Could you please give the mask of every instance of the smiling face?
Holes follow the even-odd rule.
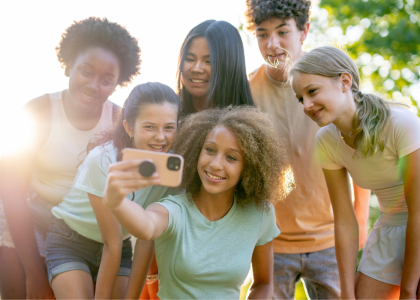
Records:
[[[133,147],[137,149],[159,152],[169,152],[175,139],[177,128],[177,122],[178,108],[174,105],[167,102],[161,104],[149,104],[143,105],[139,108],[140,112],[135,121],[134,128],[130,127],[124,119],[124,126],[128,135],[133,138]]]
[[[208,89],[211,72],[209,48],[206,39],[203,37],[198,37],[193,39],[188,47],[181,72],[181,79],[182,83],[191,95],[193,97],[198,98],[202,97],[206,95]]]
[[[117,84],[120,73],[120,64],[118,59],[113,53],[102,48],[90,48],[78,55],[73,64],[66,69],[66,74],[69,78],[69,85],[68,94],[73,105],[78,111],[88,111],[95,110],[103,104],[113,92]]]
[[[241,177],[245,162],[244,155],[239,145],[236,137],[230,130],[223,126],[217,126],[207,135],[200,154],[197,166],[197,170],[202,183],[201,190],[200,192],[208,193],[214,195],[227,194],[229,195],[233,193]]]
[[[351,78],[349,74],[343,74],[339,77],[333,78],[318,75],[296,72],[292,78],[292,87],[299,102],[303,103],[304,112],[321,127],[325,126],[336,121],[341,115],[346,108],[349,97],[348,93],[351,85]]]
[[[286,59],[290,59],[293,61],[303,55],[302,44],[306,37],[309,30],[309,23],[305,23],[304,30],[299,30],[294,19],[295,18],[283,19],[273,18],[263,22],[255,28],[255,32],[261,54],[266,62],[267,58],[272,66],[278,64],[278,68],[284,69]],[[268,69],[273,71],[273,67]],[[271,77],[277,79],[275,75]]]

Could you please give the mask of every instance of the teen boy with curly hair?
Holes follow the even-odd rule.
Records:
[[[334,245],[334,220],[327,188],[321,167],[315,153],[315,135],[319,127],[303,114],[303,107],[297,100],[287,80],[287,66],[304,54],[302,45],[309,31],[310,1],[302,0],[247,0],[247,9],[245,14],[247,21],[247,29],[256,35],[260,51],[266,63],[250,75],[250,87],[255,104],[272,117],[279,135],[286,139],[289,146],[288,154],[295,178],[296,189],[292,191],[285,201],[276,205],[276,218],[282,233],[273,241],[274,259],[274,299],[293,299],[296,282],[302,277],[308,296],[312,299],[335,299],[340,297],[339,277]],[[355,208],[360,230],[359,243],[362,247],[367,237],[368,198],[371,192],[355,187]]]

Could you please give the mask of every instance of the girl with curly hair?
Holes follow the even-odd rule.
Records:
[[[56,50],[58,59],[64,68],[70,84],[66,90],[41,96],[27,103],[25,108],[33,118],[36,135],[32,144],[23,152],[10,155],[3,155],[0,168],[0,190],[3,203],[0,207],[0,287],[2,298],[50,298],[54,296],[49,285],[45,263],[45,240],[51,218],[51,209],[62,201],[63,197],[69,192],[79,164],[87,154],[83,153],[90,139],[106,129],[112,124],[113,116],[119,111],[119,107],[107,100],[117,86],[125,86],[139,73],[140,59],[140,50],[137,42],[124,27],[104,19],[91,17],[71,25],[65,32]]]
[[[224,21],[207,20],[194,27],[187,35],[181,47],[178,61],[177,82],[177,90],[178,94],[182,100],[183,107],[182,116],[186,116],[189,114],[213,107],[226,107],[230,105],[254,105],[251,94],[247,78],[243,45],[242,40],[237,29],[229,23]]]
[[[115,126],[102,134],[88,145],[88,155],[80,166],[70,191],[59,205],[52,209],[53,216],[48,235],[46,247],[46,261],[50,283],[57,298],[90,299],[94,297],[102,299],[120,298],[138,299],[141,289],[140,282],[146,278],[145,274],[153,252],[153,242],[148,243],[138,240],[134,259],[136,272],[130,277],[130,285],[126,294],[131,268],[132,249],[130,235],[115,219],[109,211],[101,202],[110,165],[120,160],[122,148],[133,148],[157,152],[167,152],[171,149],[177,131],[180,100],[173,90],[164,84],[148,82],[135,87],[125,102],[123,112]],[[177,190],[155,185],[159,183],[155,178],[141,178],[136,171],[138,179],[129,198],[134,202],[144,207],[168,195],[174,194]],[[72,289],[76,285],[78,289]]]
[[[252,261],[254,280],[249,299],[271,299],[273,287],[273,262],[272,241],[280,232],[276,225],[274,209],[270,201],[280,200],[286,191],[286,176],[278,176],[285,172],[284,146],[278,139],[273,126],[265,114],[252,107],[237,107],[221,109],[209,109],[189,116],[181,128],[173,147],[174,151],[182,155],[186,159],[181,187],[187,192],[177,196],[170,196],[144,209],[127,198],[132,189],[125,188],[126,183],[136,179],[124,170],[139,163],[134,161],[121,162],[111,165],[103,199],[104,203],[124,228],[137,237],[144,240],[154,240],[159,273],[160,288],[158,295],[160,299],[238,299],[241,285],[248,274],[250,264]]]
[[[420,195],[419,191],[420,179],[420,119],[406,108],[396,106],[374,94],[365,94],[360,91],[360,79],[356,65],[344,52],[333,47],[320,47],[306,54],[297,61],[291,70],[292,86],[307,115],[321,127],[316,136],[316,146],[319,160],[323,169],[334,213],[336,253],[340,277],[342,299],[415,299],[420,277],[420,258],[418,250],[420,246]],[[373,191],[378,198],[380,214],[367,241],[358,269],[358,274],[354,276],[358,250],[358,226],[352,204],[348,181],[348,172],[357,185]]]

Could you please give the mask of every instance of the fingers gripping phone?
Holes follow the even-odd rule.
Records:
[[[180,155],[168,153],[161,153],[150,151],[127,148],[122,150],[122,160],[124,161],[134,159],[142,159],[147,160],[140,164],[138,169],[141,175],[145,177],[151,176],[154,172],[158,173],[161,181],[160,185],[164,186],[173,187],[178,187],[181,183],[183,170],[184,160],[182,156]]]

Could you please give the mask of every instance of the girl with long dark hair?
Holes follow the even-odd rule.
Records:
[[[182,44],[178,60],[177,83],[177,91],[182,101],[183,106],[182,115],[183,116],[209,108],[216,107],[226,107],[230,105],[236,106],[241,105],[254,105],[250,90],[246,72],[244,50],[241,38],[237,29],[229,23],[224,21],[207,20],[199,24],[190,31]]]
[[[102,204],[102,199],[109,167],[121,159],[121,151],[126,147],[158,152],[167,152],[171,149],[177,131],[180,102],[174,91],[166,85],[158,83],[145,83],[135,87],[125,102],[122,114],[114,127],[102,133],[100,137],[93,140],[88,147],[88,155],[80,166],[69,194],[65,196],[62,202],[52,210],[53,217],[47,239],[46,260],[50,282],[56,298],[90,299],[94,297],[106,299],[113,298],[120,299],[127,296],[131,299],[139,297],[141,285],[138,281],[147,269],[152,251],[147,255],[143,253],[144,257],[139,257],[146,247],[136,247],[134,273],[130,277],[132,250],[130,238],[128,233]],[[161,198],[174,193],[175,189],[159,186],[159,179],[155,176],[143,179],[138,172],[128,171],[138,179],[125,187],[132,190],[130,200],[145,207]]]

